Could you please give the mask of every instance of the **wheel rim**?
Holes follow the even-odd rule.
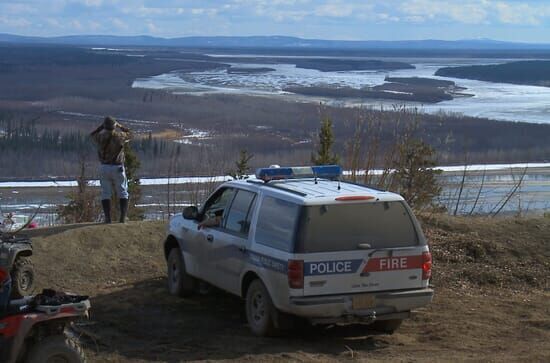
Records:
[[[266,300],[261,292],[255,292],[252,296],[250,304],[250,313],[252,322],[256,325],[262,324],[265,319],[266,315]]]
[[[24,271],[20,276],[19,281],[19,285],[21,290],[26,291],[28,290],[30,286],[32,286],[33,277],[31,273],[27,271]]]

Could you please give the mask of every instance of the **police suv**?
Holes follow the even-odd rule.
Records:
[[[346,182],[340,181],[341,168],[337,166],[283,168],[277,167],[258,169],[255,179],[224,182],[200,208],[190,206],[170,221],[164,249],[168,267],[168,285],[170,293],[181,296],[193,294],[200,280],[246,299],[246,316],[252,332],[258,335],[273,335],[295,316],[305,318],[314,324],[357,323],[371,324],[374,329],[392,333],[414,309],[427,305],[432,300],[433,291],[429,286],[432,260],[426,240],[412,211],[400,195]]]

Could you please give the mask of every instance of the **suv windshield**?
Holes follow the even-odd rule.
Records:
[[[304,207],[301,222],[297,251],[306,253],[354,250],[360,249],[358,244],[368,244],[372,248],[391,248],[418,245],[418,237],[411,217],[403,202],[395,201],[393,202],[382,202],[358,204],[321,205]]]

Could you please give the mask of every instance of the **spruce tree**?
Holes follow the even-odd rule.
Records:
[[[252,154],[249,154],[247,150],[243,149],[240,153],[239,159],[235,163],[235,170],[230,171],[228,174],[235,179],[247,179],[250,170],[249,163],[253,156]]]
[[[397,186],[397,190],[403,197],[413,208],[418,209],[431,203],[434,197],[440,194],[441,188],[437,181],[437,176],[442,172],[432,168],[436,166],[435,157],[435,151],[431,146],[420,140],[411,139],[407,142],[399,145],[399,157],[395,164],[395,178]]]
[[[318,148],[315,154],[312,155],[311,160],[314,165],[327,165],[338,164],[339,158],[333,151],[334,141],[332,122],[329,117],[324,117],[321,122],[321,127],[318,136]]]
[[[129,143],[124,144],[125,162],[125,167],[128,184],[129,201],[128,216],[131,220],[140,220],[144,218],[144,211],[135,205],[141,200],[141,192],[140,181],[137,174],[141,164],[135,152]]]

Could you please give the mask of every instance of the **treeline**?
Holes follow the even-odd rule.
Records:
[[[43,150],[43,151],[52,150],[63,152],[77,153],[83,151],[89,151],[93,149],[93,145],[88,134],[79,131],[67,132],[60,132],[62,130],[45,128],[39,131],[35,121],[14,121],[10,119],[0,119],[0,151]],[[139,137],[133,140],[133,147],[136,151],[155,156],[161,156],[167,153],[170,143],[166,140],[153,137],[150,132],[146,137]],[[178,150],[180,145],[176,144],[174,147]]]
[[[502,64],[492,65],[479,65],[456,67],[444,67],[436,71],[435,76],[462,78],[486,81],[546,86],[550,85],[550,61],[519,61]]]
[[[68,152],[72,153],[90,150],[91,146],[89,138],[85,135],[79,132],[74,132],[62,133],[58,130],[47,128],[40,130],[37,127],[35,121],[15,121],[11,119],[0,119],[0,151],[3,155],[7,152],[49,151],[53,150],[57,152],[64,153]]]
[[[100,53],[76,47],[43,46],[29,45],[0,44],[0,52],[1,56],[0,65],[0,71],[7,71],[13,68],[18,68],[32,66],[63,66],[86,65],[118,65],[136,62],[134,58],[123,55],[104,53]]]
[[[41,177],[49,175],[75,176],[81,160],[95,161],[96,149],[88,134],[80,131],[63,131],[58,129],[40,128],[35,121],[14,120],[10,118],[0,117],[0,152],[1,156],[0,169],[0,177],[4,178],[19,177]],[[181,152],[182,145],[173,143],[166,140],[154,137],[150,133],[144,137],[138,136],[132,142],[132,148],[137,153],[139,158],[148,163],[167,157],[177,157]]]

